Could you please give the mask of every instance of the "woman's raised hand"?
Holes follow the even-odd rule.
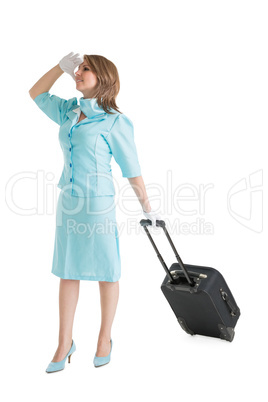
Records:
[[[74,72],[75,68],[81,64],[82,62],[83,64],[83,59],[79,54],[79,53],[74,54],[74,52],[72,52],[62,58],[59,63],[60,68],[65,72],[71,75],[71,77],[75,80],[76,80]]]

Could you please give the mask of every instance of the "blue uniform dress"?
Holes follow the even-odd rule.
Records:
[[[142,175],[134,139],[133,124],[127,116],[111,109],[112,114],[106,113],[102,108],[98,106],[96,98],[80,98],[78,103],[76,97],[66,100],[45,91],[33,100],[47,116],[60,126],[59,133],[59,140],[64,158],[64,167],[58,185],[61,190],[58,198],[56,214],[56,227],[53,260],[51,272],[57,276],[64,279],[90,280],[114,282],[118,281],[121,276],[121,265],[119,243],[119,236],[116,219],[115,190],[110,162],[113,156],[120,167],[123,177],[136,177]],[[82,110],[86,118],[77,123]]]

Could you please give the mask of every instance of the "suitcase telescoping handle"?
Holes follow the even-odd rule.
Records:
[[[190,278],[186,268],[183,263],[168,233],[166,228],[165,221],[161,220],[156,220],[156,226],[162,227],[169,242],[174,252],[180,267],[184,274],[187,280],[190,285],[194,285],[193,281]],[[139,222],[144,229],[156,252],[157,256],[159,259],[166,273],[171,281],[171,283],[175,281],[169,270],[157,248],[151,236],[147,227],[147,226],[152,225],[152,224],[151,220],[147,219],[143,219]]]

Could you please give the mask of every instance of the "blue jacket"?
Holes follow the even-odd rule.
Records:
[[[109,195],[115,195],[115,190],[110,162],[113,155],[122,172],[122,176],[127,178],[136,177],[141,175],[141,171],[134,139],[134,131],[132,122],[127,116],[111,109],[114,114],[108,114],[103,109],[98,106],[96,98],[79,98],[80,105],[78,105],[76,97],[66,100],[59,97],[48,92],[45,92],[35,97],[34,101],[38,106],[46,115],[60,126],[59,133],[59,141],[63,152],[64,160],[64,167],[58,185],[59,188],[70,188],[73,196],[82,197],[89,197]],[[81,111],[88,117],[76,124],[80,117]]]

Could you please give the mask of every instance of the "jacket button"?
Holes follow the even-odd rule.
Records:
[[[70,146],[69,151],[71,151],[71,147]]]
[[[72,164],[70,162],[70,167],[72,167]]]
[[[68,135],[70,138],[70,133]]]
[[[70,182],[72,182],[72,178],[70,178]]]

